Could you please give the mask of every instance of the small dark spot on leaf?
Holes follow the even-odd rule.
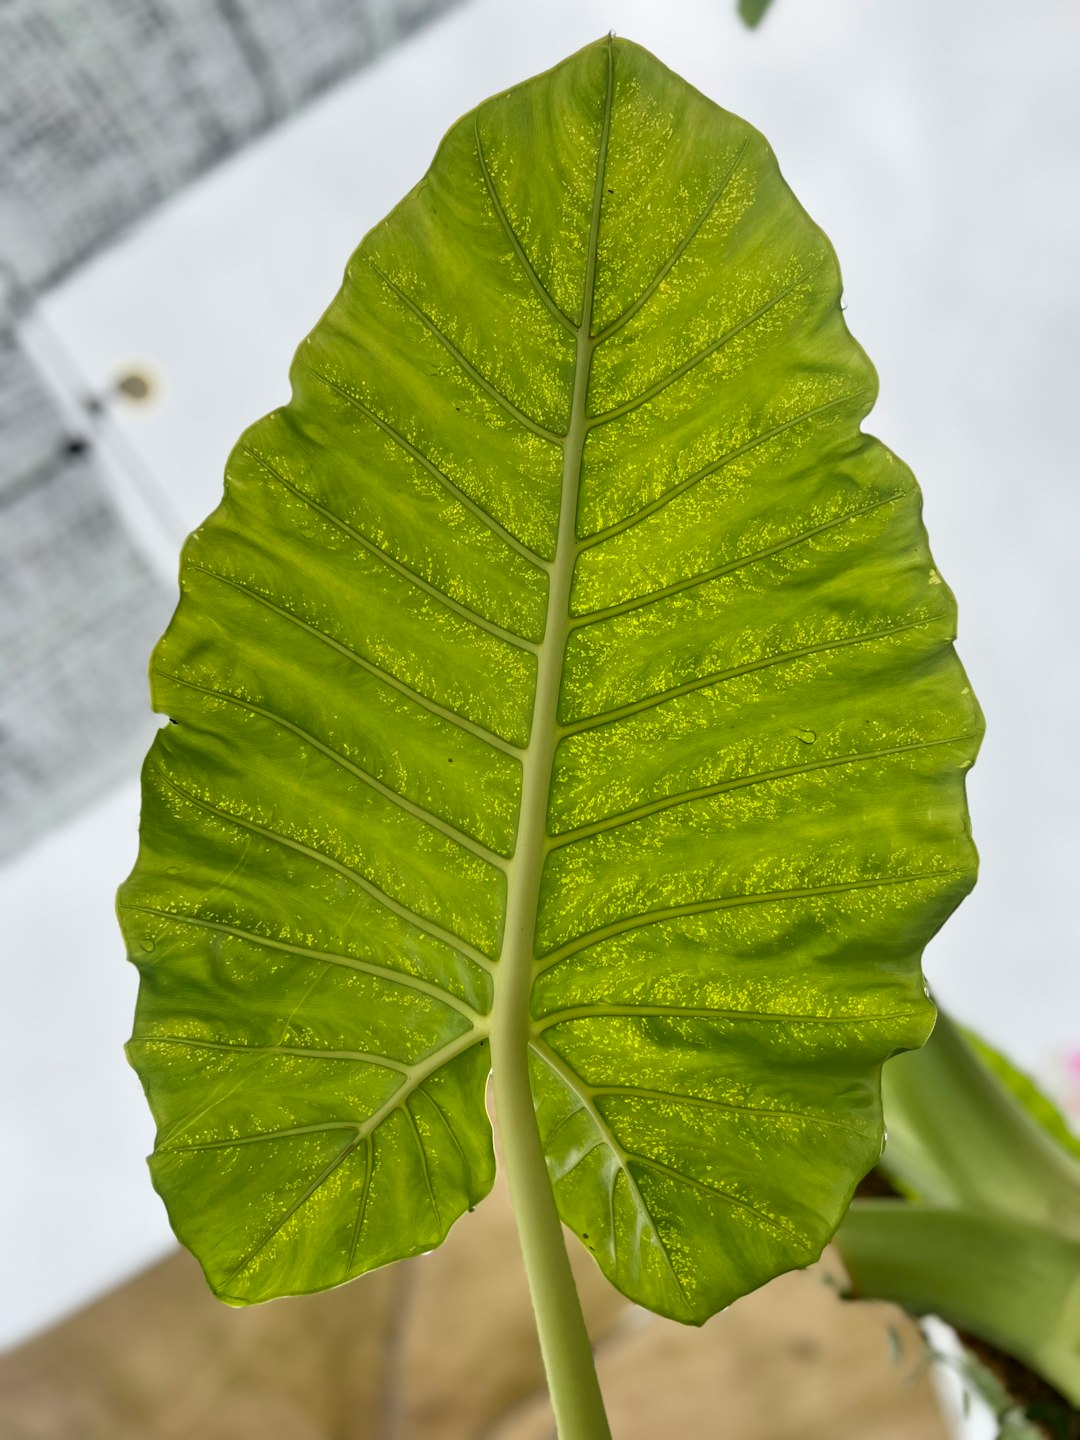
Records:
[[[452,757],[448,757],[447,762],[449,764],[453,764],[453,760]]]
[[[608,186],[607,193],[609,194],[613,194],[614,192],[613,188],[609,187]]]

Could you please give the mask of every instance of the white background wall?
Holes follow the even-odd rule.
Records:
[[[117,495],[171,577],[179,541],[218,501],[224,457],[244,425],[286,399],[290,354],[334,294],[346,259],[361,237],[423,173],[442,134],[460,113],[611,29],[643,43],[706,93],[766,132],[797,195],[832,238],[845,270],[848,323],[880,369],[881,400],[867,425],[912,465],[923,486],[934,557],[961,604],[960,652],[988,717],[987,740],[969,787],[983,870],[979,887],[926,953],[926,971],[941,1000],[1036,1074],[1066,1102],[1080,1108],[1080,970],[1076,962],[1076,877],[1080,868],[1077,742],[1078,480],[1074,429],[1080,392],[1080,208],[1078,180],[1080,12],[1072,0],[784,0],[755,34],[737,24],[733,0],[474,0],[170,203],[134,234],[48,297],[33,340],[44,358],[58,336],[91,386],[102,390],[129,361],[150,365],[163,382],[155,404],[116,412],[105,429],[118,460]],[[138,1083],[122,1058],[136,990],[112,916],[112,894],[135,858],[136,778],[0,873],[4,1039],[0,1049],[0,1103],[7,1114],[0,1202],[0,1341],[19,1339],[154,1258],[170,1237],[142,1163],[153,1137]],[[177,521],[164,527],[141,507],[125,446],[162,485]]]

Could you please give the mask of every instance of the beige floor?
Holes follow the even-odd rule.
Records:
[[[6,1440],[550,1440],[553,1431],[511,1215],[501,1187],[430,1256],[376,1273],[328,1294],[236,1311],[212,1300],[192,1259],[179,1252],[45,1335],[0,1359],[0,1435]],[[928,1382],[919,1332],[887,1305],[842,1303],[822,1267],[783,1277],[695,1331],[645,1315],[621,1301],[579,1247],[574,1256],[616,1440],[716,1437],[726,1440],[945,1440]]]

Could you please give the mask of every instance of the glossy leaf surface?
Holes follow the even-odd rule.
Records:
[[[833,250],[787,190],[764,139],[631,44],[605,41],[482,106],[450,130],[427,176],[358,249],[338,297],[296,356],[291,403],[248,430],[229,461],[225,499],[184,551],[181,604],[152,665],[155,707],[172,716],[147,759],[141,856],[120,903],[142,985],[132,1054],[160,1124],[153,1179],[219,1295],[241,1303],[325,1286],[432,1245],[491,1187],[494,1160],[485,1104],[490,1026],[526,966],[529,1058],[536,1111],[560,1212],[623,1292],[659,1312],[699,1322],[742,1292],[817,1255],[881,1144],[879,1073],[886,1055],[924,1039],[932,1017],[919,970],[920,949],[974,880],[962,785],[980,720],[953,650],[954,606],[928,555],[915,482],[905,466],[859,427],[876,394],[874,370],[844,327]]]

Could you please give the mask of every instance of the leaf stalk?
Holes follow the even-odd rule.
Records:
[[[570,593],[578,550],[577,515],[582,460],[588,428],[587,401],[594,342],[591,332],[601,204],[613,98],[613,61],[609,44],[607,93],[598,155],[568,431],[565,436],[557,548],[550,571],[544,641],[538,664],[530,746],[524,758],[518,847],[508,869],[506,924],[492,1024],[493,1088],[503,1153],[560,1440],[610,1440],[610,1433],[539,1130],[529,1073],[532,986],[537,970],[535,939],[543,864],[550,847],[548,806],[555,750],[559,739],[558,708],[566,646],[570,631]]]

